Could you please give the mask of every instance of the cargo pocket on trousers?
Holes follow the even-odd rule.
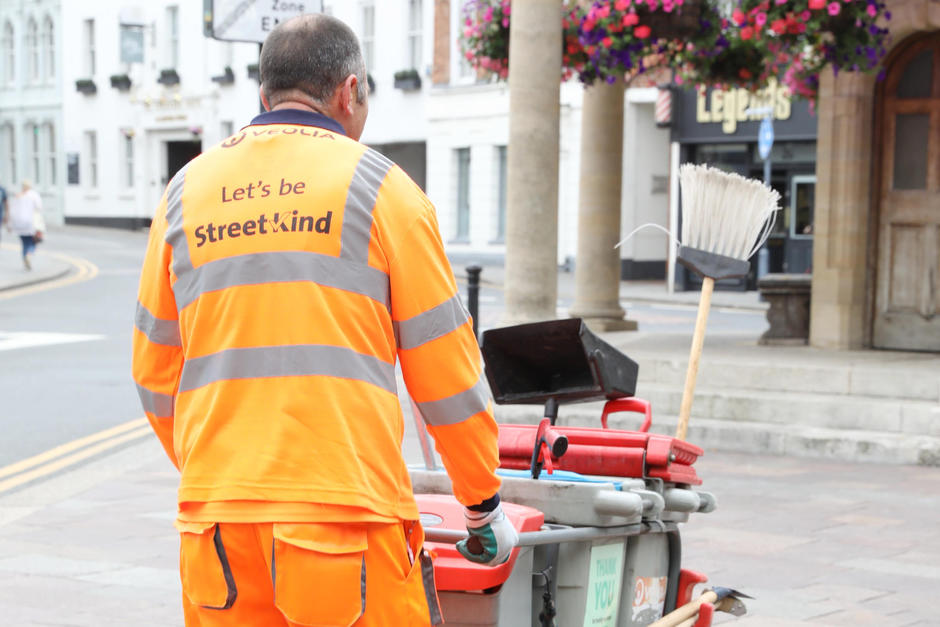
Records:
[[[237,589],[225,551],[219,526],[214,523],[189,523],[177,522],[176,526],[180,533],[180,574],[183,592],[192,603],[207,609],[226,610],[234,604],[237,596]]]
[[[366,589],[365,551],[367,547],[367,531],[363,526],[349,525],[306,523],[302,524],[275,524],[273,531],[272,579],[275,591],[275,605],[288,620],[299,625],[322,627],[347,627],[354,624],[364,612]]]

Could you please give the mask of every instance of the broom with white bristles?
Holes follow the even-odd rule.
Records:
[[[703,278],[701,294],[676,435],[677,439],[685,439],[689,421],[695,384],[715,279],[745,277],[749,269],[748,259],[762,246],[771,232],[774,214],[778,210],[779,193],[758,181],[702,165],[684,164],[679,169],[682,199],[682,216],[681,245],[677,260]]]

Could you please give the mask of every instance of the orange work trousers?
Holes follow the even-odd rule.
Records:
[[[186,627],[240,626],[245,627],[328,626],[333,627],[423,627],[442,624],[429,555],[423,551],[423,531],[417,520],[394,523],[178,523],[181,534],[180,566]]]

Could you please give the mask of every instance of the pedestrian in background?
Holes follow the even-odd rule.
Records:
[[[472,323],[459,298],[430,201],[401,168],[359,142],[368,112],[366,70],[355,34],[338,19],[316,13],[278,24],[264,43],[260,61],[262,112],[243,131],[188,163],[172,180],[154,216],[140,283],[134,337],[133,372],[146,414],[181,476],[177,520],[181,538],[180,569],[186,625],[293,625],[420,626],[441,623],[430,558],[423,548],[423,532],[401,449],[404,426],[395,377],[396,358],[451,478],[455,497],[466,506],[467,528],[479,546],[457,545],[466,558],[493,565],[506,561],[517,537],[499,502],[497,429]]]
[[[33,189],[30,181],[24,180],[21,184],[21,192],[13,197],[8,198],[9,216],[7,223],[8,230],[19,236],[22,244],[22,257],[25,270],[32,270],[32,259],[37,244],[44,237],[45,225],[42,213],[42,203],[40,195]]]

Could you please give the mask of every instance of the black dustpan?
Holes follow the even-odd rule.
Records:
[[[488,330],[483,334],[482,345],[486,373],[495,401],[500,404],[542,404],[552,399],[559,404],[619,398],[634,395],[638,371],[637,363],[592,333],[581,319],[575,318],[519,325]]]

